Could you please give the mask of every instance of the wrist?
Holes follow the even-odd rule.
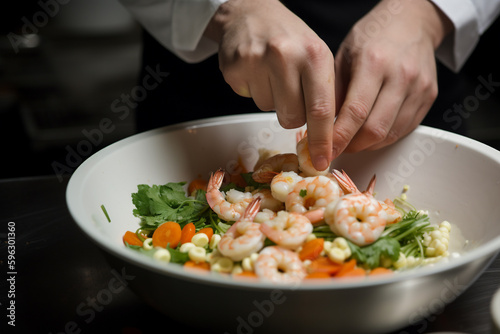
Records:
[[[431,38],[433,45],[434,49],[437,49],[446,36],[453,31],[454,27],[452,22],[444,12],[430,0],[420,0],[418,1],[412,0],[416,6],[420,7],[424,24],[423,28],[428,34]]]
[[[240,0],[229,0],[219,6],[209,22],[203,34],[206,37],[214,41],[218,44],[221,42],[224,31],[224,26],[228,23],[230,15],[234,12],[235,6]]]

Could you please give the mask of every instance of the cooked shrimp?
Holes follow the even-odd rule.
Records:
[[[381,236],[385,228],[387,221],[387,214],[378,201],[372,195],[360,192],[349,177],[344,173],[334,171],[333,175],[337,175],[339,184],[345,191],[352,191],[343,196],[338,200],[327,205],[325,212],[324,218],[332,231],[338,235],[348,239],[360,246],[371,244]]]
[[[359,192],[357,187],[347,174],[343,171],[333,170],[332,173],[337,180],[344,193],[354,193]],[[397,222],[402,219],[402,214],[395,208],[394,204],[390,199],[386,199],[384,202],[380,201],[379,202],[382,207],[387,214],[387,220],[386,224],[392,224]],[[374,175],[370,181],[366,190],[362,193],[373,197],[376,181],[376,175]]]
[[[330,167],[326,168],[325,170],[319,171],[314,168],[311,158],[309,150],[308,138],[305,136],[298,142],[296,147],[298,159],[299,169],[303,172],[305,176],[311,176],[326,175],[329,173]]]
[[[260,224],[253,221],[260,208],[260,198],[255,198],[248,206],[243,215],[240,219],[230,227],[222,237],[217,246],[220,253],[234,261],[239,261],[255,252],[257,252],[264,246],[265,235],[260,230]]]
[[[270,220],[264,221],[261,225],[260,229],[267,237],[278,245],[282,247],[294,250],[301,246],[305,241],[309,234],[312,233],[313,227],[309,219],[303,215],[296,213],[283,211],[279,211],[277,216]]]
[[[249,203],[252,201],[253,197],[251,193],[244,193],[233,190],[228,192],[231,201],[227,200],[225,194],[219,190],[224,178],[224,171],[219,170],[214,173],[211,176],[208,183],[206,196],[208,204],[219,217],[227,221],[236,221],[241,217]]]
[[[281,172],[273,178],[270,185],[272,196],[282,202],[285,202],[288,195],[293,189],[296,184],[303,178],[294,172]]]
[[[254,219],[254,222],[261,223],[265,222],[263,221],[268,221],[273,219],[277,216],[276,212],[273,211],[268,209],[262,209],[262,211],[258,212]]]
[[[342,191],[337,183],[325,176],[316,176],[314,177],[307,177],[297,183],[287,197],[285,203],[287,211],[300,213],[308,216],[309,220],[313,223],[323,220],[323,215],[324,209],[328,204],[337,200],[343,195]]]
[[[260,206],[262,210],[264,209],[268,209],[277,212],[284,209],[284,205],[283,202],[275,198],[272,194],[272,193],[271,189],[263,188],[252,192],[254,198],[255,197],[260,197],[261,199],[261,204]]]
[[[393,201],[388,198],[384,201],[379,201],[379,202],[384,210],[387,214],[387,224],[393,224],[398,222],[402,219],[402,215],[401,212],[396,209],[394,204]],[[373,196],[376,180],[376,176],[374,175],[370,181],[370,182],[365,193]]]
[[[387,214],[377,200],[372,197],[362,193],[351,193],[343,196],[337,201],[328,205],[325,210],[324,218],[332,231],[338,235],[348,239],[360,246],[371,244],[379,238],[383,232],[385,228],[387,220]]]
[[[297,253],[293,251],[277,246],[268,246],[261,251],[254,264],[254,270],[259,279],[274,283],[298,283],[303,280],[306,275],[306,270]]]
[[[262,162],[253,172],[252,177],[256,182],[263,183],[267,183],[271,182],[272,178],[280,172],[284,171],[288,172],[292,171],[297,173],[299,169],[299,163],[297,155],[293,153],[286,153],[282,154],[278,154],[271,157]]]

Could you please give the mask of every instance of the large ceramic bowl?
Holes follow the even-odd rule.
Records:
[[[205,176],[219,168],[231,169],[240,155],[249,166],[257,159],[259,148],[264,147],[294,153],[296,131],[281,129],[273,113],[263,113],[208,119],[160,129],[136,135],[118,142],[98,152],[82,164],[71,177],[67,190],[67,201],[71,214],[78,225],[109,257],[112,265],[127,274],[129,286],[149,304],[176,320],[195,326],[231,333],[272,332],[281,333],[385,333],[423,321],[430,314],[439,313],[477,278],[500,249],[500,204],[500,152],[475,141],[453,134],[422,126],[396,144],[378,151],[344,155],[333,162],[333,167],[345,169],[357,184],[366,185],[373,173],[377,174],[376,196],[394,198],[406,184],[410,185],[409,199],[416,207],[427,210],[435,223],[445,219],[454,225],[452,236],[454,250],[462,254],[445,262],[374,280],[312,282],[289,287],[253,282],[237,281],[218,275],[191,273],[177,265],[160,263],[124,247],[121,239],[124,231],[138,228],[138,220],[132,213],[131,193],[136,192],[138,184],[158,184],[190,180],[197,176]],[[107,209],[111,222],[107,221],[100,205]],[[186,290],[192,298],[186,298]]]

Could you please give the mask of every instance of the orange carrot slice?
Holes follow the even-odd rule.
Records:
[[[208,271],[210,270],[210,264],[207,262],[197,262],[190,260],[189,260],[184,263],[184,268],[189,269],[199,270]]]
[[[210,227],[206,227],[201,229],[195,234],[203,233],[206,234],[209,240],[211,240],[211,239],[213,235],[213,229]]]
[[[201,190],[206,191],[207,189],[208,182],[206,180],[199,178],[198,178],[191,181],[188,186],[188,194],[192,194],[197,190]]]
[[[357,267],[354,268],[350,270],[340,272],[335,275],[336,278],[348,278],[359,277],[366,277],[367,273],[366,272],[363,268]]]
[[[320,279],[331,278],[331,277],[328,273],[324,272],[314,272],[309,274],[304,278],[307,279]]]
[[[128,243],[130,245],[139,246],[143,246],[143,243],[135,233],[131,231],[126,231],[124,235],[123,236],[123,240],[124,244]]]
[[[343,263],[341,266],[340,270],[335,274],[336,277],[340,277],[344,275],[346,273],[352,270],[356,267],[356,260],[354,259],[352,259],[348,261]]]
[[[319,256],[323,249],[324,245],[324,239],[322,238],[317,238],[309,241],[305,243],[304,244],[300,252],[299,253],[299,257],[302,261],[307,260],[311,260],[311,261],[319,257]]]
[[[165,248],[168,243],[170,248],[176,248],[181,238],[181,228],[179,224],[175,222],[169,221],[162,224],[157,228],[153,234],[152,238],[153,246],[158,247]]]
[[[329,258],[325,257],[318,257],[318,258],[312,261],[308,268],[309,273],[313,273],[320,272],[326,273],[330,275],[333,275],[339,271],[343,265],[338,264],[330,260]]]
[[[181,237],[180,241],[181,245],[188,242],[191,242],[192,237],[195,235],[196,231],[195,232],[196,229],[194,223],[193,224],[192,222],[187,224],[182,228],[181,233]]]
[[[382,267],[378,267],[373,269],[369,272],[369,275],[383,275],[391,274],[395,273],[391,270],[387,268]]]
[[[243,271],[243,272],[231,275],[234,279],[243,280],[254,280],[258,278],[256,274],[254,272],[248,271]]]

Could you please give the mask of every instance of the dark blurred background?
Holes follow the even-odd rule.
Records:
[[[54,174],[70,174],[81,162],[100,149],[136,132],[133,104],[127,99],[134,91],[141,65],[141,30],[117,0],[49,0],[33,1],[24,0],[9,3],[0,15],[0,24],[3,35],[0,45],[0,178],[7,178]],[[441,94],[432,111],[433,122],[446,129],[459,132],[500,150],[500,24],[498,19],[482,38],[474,53],[460,73],[456,75],[440,65],[439,72]],[[478,77],[496,82],[498,86],[490,85],[489,90],[481,89],[481,93],[491,93],[484,101],[475,98],[477,86],[483,83]],[[448,110],[465,103],[471,103],[462,114]]]

